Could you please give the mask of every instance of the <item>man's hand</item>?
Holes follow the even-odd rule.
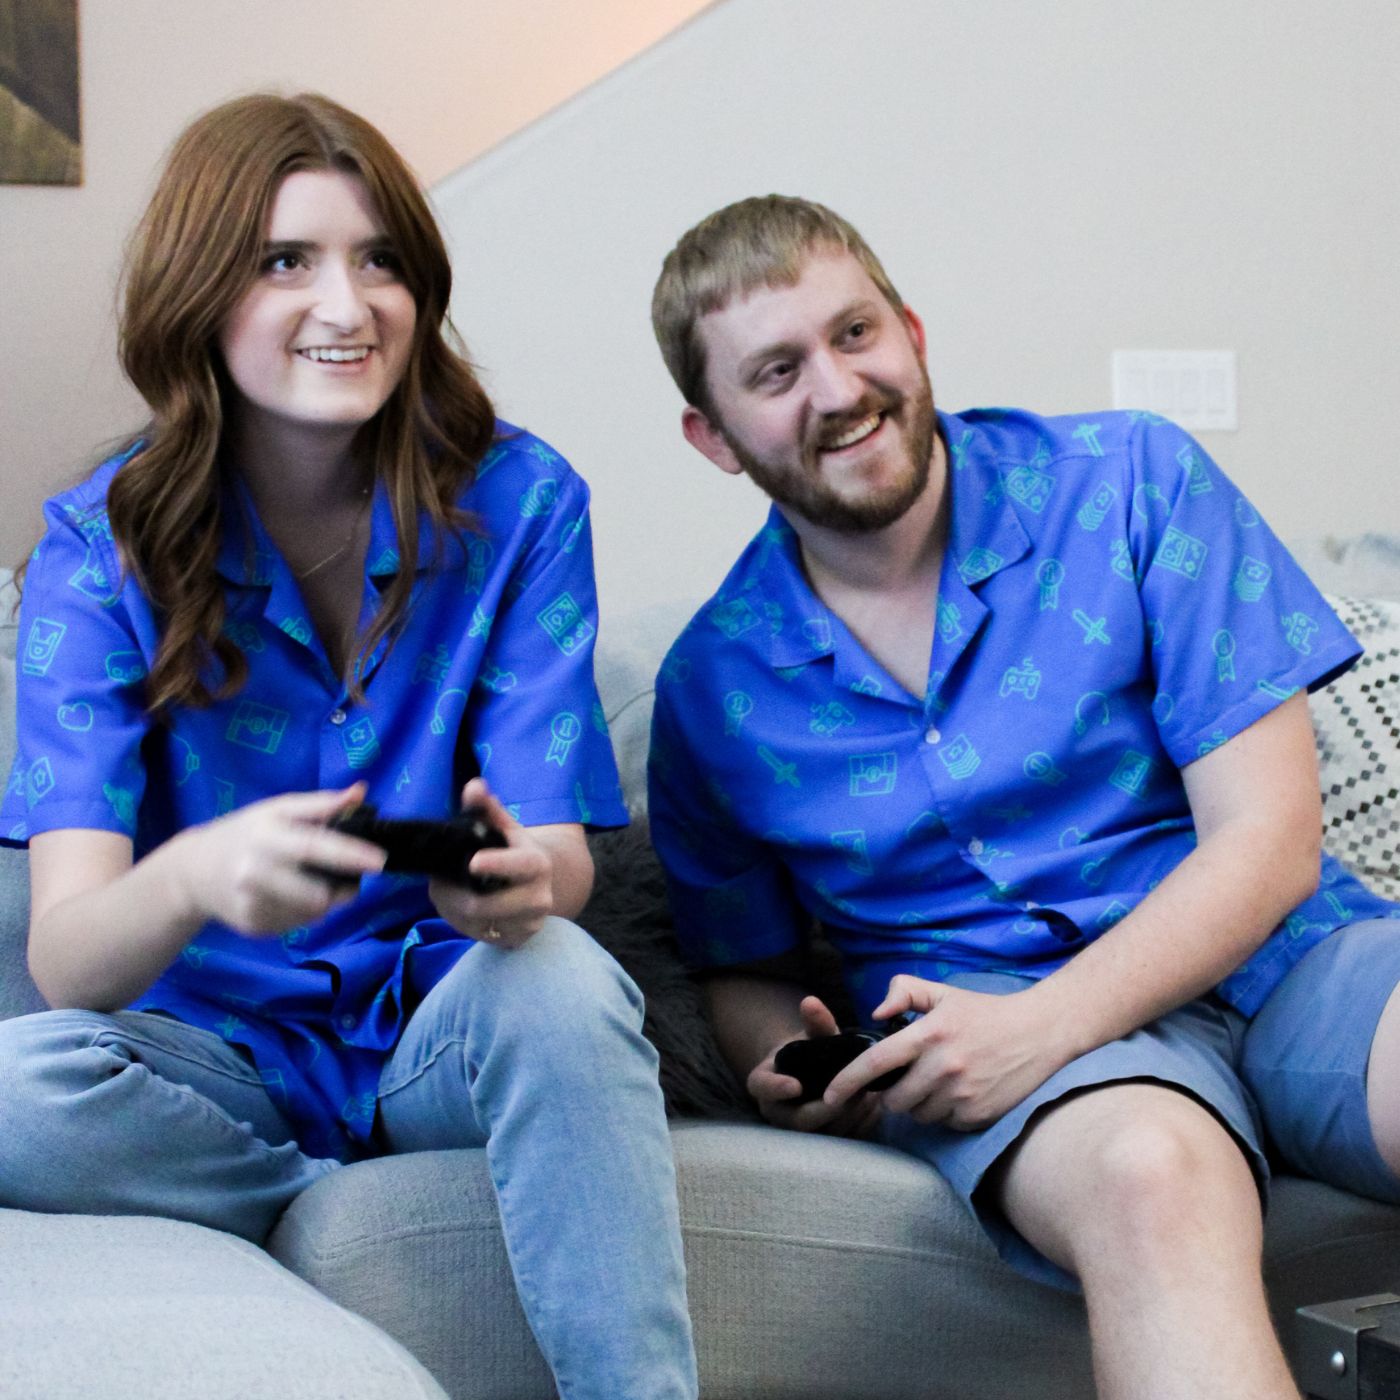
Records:
[[[838,1110],[867,1095],[863,1087],[889,1070],[905,1064],[909,1069],[898,1082],[879,1096],[887,1110],[906,1113],[921,1123],[941,1123],[958,1130],[974,1130],[987,1126],[1024,1099],[1073,1056],[1074,1051],[1043,1014],[1034,990],[1001,996],[965,990],[904,974],[892,978],[885,1000],[872,1013],[877,1021],[905,1012],[923,1013],[918,1021],[867,1050],[834,1078],[822,1100],[827,1109]]]
[[[865,1092],[853,1092],[846,1101],[833,1105],[818,1099],[805,1103],[798,1102],[802,1087],[795,1078],[774,1072],[774,1058],[781,1045],[774,1045],[768,1054],[748,1075],[746,1086],[765,1120],[778,1126],[804,1132],[821,1132],[840,1136],[864,1138],[872,1134],[882,1114],[879,1096]],[[799,1007],[806,1038],[836,1034],[839,1028],[831,1012],[818,997],[806,996]]]
[[[547,849],[514,819],[481,778],[473,778],[462,791],[462,806],[481,808],[487,821],[506,838],[506,847],[481,849],[473,858],[469,868],[473,875],[504,880],[506,886],[489,894],[479,894],[464,886],[436,878],[429,882],[429,896],[442,918],[466,936],[504,948],[518,948],[537,932],[554,909],[553,862]]]

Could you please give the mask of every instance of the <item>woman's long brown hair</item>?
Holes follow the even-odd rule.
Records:
[[[226,609],[215,567],[221,536],[219,462],[228,381],[215,345],[216,334],[258,272],[270,209],[281,181],[296,170],[337,170],[362,178],[402,266],[417,312],[413,343],[404,377],[382,410],[360,430],[355,447],[386,487],[395,523],[400,567],[360,645],[350,682],[357,697],[365,659],[384,636],[394,637],[410,596],[420,548],[419,513],[425,511],[438,538],[472,523],[456,503],[492,442],[495,420],[490,400],[461,353],[447,316],[452,274],[441,236],[413,175],[385,138],[369,123],[323,96],[260,94],[233,100],[200,117],[179,137],[129,246],[120,327],[120,354],[124,370],[151,410],[145,445],[113,478],[108,495],[109,521],[124,564],[156,608],[163,631],[147,683],[147,706],[155,713],[172,704],[205,706],[240,689],[247,676],[247,659],[223,630]]]

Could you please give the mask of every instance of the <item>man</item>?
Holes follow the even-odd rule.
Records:
[[[1293,1168],[1400,1202],[1400,913],[1320,855],[1319,789],[1305,693],[1351,665],[1360,649],[1244,499],[1186,434],[1145,413],[1050,419],[1007,410],[936,414],[925,367],[925,331],[852,226],[817,204],[774,196],[733,204],[691,229],[667,258],[652,304],[659,344],[685,399],[684,436],[723,472],[751,477],[775,502],[769,521],[669,654],[658,682],[652,761],[651,817],[686,951],[702,969],[719,1039],[768,1121],[795,1129],[875,1136],[931,1161],[963,1196],[1008,1262],[1034,1278],[1084,1289],[1104,1396],[1297,1396],[1269,1321],[1259,1270],[1265,1138]],[[791,980],[791,958],[814,917],[836,945],[859,1016],[876,1024],[908,1011],[918,1018],[859,1057],[812,1103],[772,1065],[778,1046],[837,1029],[831,1010]],[[882,1094],[868,1085],[899,1065],[906,1073]]]

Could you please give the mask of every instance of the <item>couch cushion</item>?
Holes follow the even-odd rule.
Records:
[[[667,603],[643,608],[618,619],[603,619],[596,659],[596,680],[621,774],[623,794],[630,812],[635,816],[646,812],[646,760],[649,746],[655,677],[665,653],[688,622],[695,608],[690,603]]]
[[[0,1209],[0,1395],[55,1400],[245,1400],[251,1396],[277,1396],[281,1400],[445,1400],[444,1392],[418,1362],[382,1332],[329,1301],[247,1242],[198,1226],[142,1217],[53,1216]]]
[[[1309,698],[1318,747],[1326,848],[1382,896],[1400,901],[1400,601],[1332,596],[1329,601],[1367,650],[1358,663],[1332,684]]]
[[[0,1019],[42,1009],[46,1006],[29,976],[25,955],[29,904],[27,858],[22,851],[0,847]],[[15,593],[8,570],[0,571],[0,782],[7,781],[15,747],[15,652],[16,626],[14,618]]]
[[[1092,1400],[1093,1387],[1081,1299],[1022,1279],[1001,1262],[946,1184],[931,1168],[890,1148],[751,1125],[687,1121],[673,1128],[692,1317],[695,1321],[702,1394],[709,1400],[874,1400],[916,1395],[925,1400]],[[338,1302],[376,1322],[426,1361],[457,1400],[547,1400],[548,1376],[515,1298],[483,1151],[421,1153],[361,1163],[325,1177],[292,1203],[269,1244],[276,1257]],[[1400,1212],[1301,1179],[1277,1178],[1266,1235],[1265,1272],[1275,1313],[1284,1320],[1299,1304],[1383,1290],[1393,1285]]]
[[[46,1004],[29,976],[26,953],[29,899],[27,855],[22,851],[0,847],[0,1020],[45,1009]]]
[[[1356,597],[1377,597],[1400,601],[1400,534],[1371,533],[1351,536],[1307,536],[1288,541],[1288,548],[1319,589],[1325,593]]]
[[[546,1400],[553,1392],[550,1375],[520,1307],[504,1246],[484,1149],[415,1153],[357,1163],[322,1178],[338,1187],[326,1192],[316,1183],[290,1204],[267,1244],[272,1256],[339,1304],[371,1320],[428,1364],[455,1400]]]
[[[0,655],[13,659],[16,655],[17,633],[17,618],[19,594],[14,582],[12,569],[0,569]]]

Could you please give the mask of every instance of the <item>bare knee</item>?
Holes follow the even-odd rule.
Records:
[[[1084,1185],[1087,1201],[1096,1206],[1109,1227],[1148,1240],[1176,1232],[1201,1195],[1219,1161],[1218,1144],[1213,1140],[1221,1131],[1213,1120],[1194,1121],[1184,1115],[1169,1115],[1131,1120],[1113,1126],[1101,1137],[1085,1144]]]
[[[1131,1085],[1096,1091],[1059,1106],[1033,1127],[1006,1173],[1003,1200],[1011,1221],[1038,1249],[1083,1276],[1102,1262],[1132,1260],[1145,1268],[1194,1252],[1224,1228],[1242,1248],[1255,1249],[1261,1229],[1259,1199],[1250,1168],[1234,1138],[1210,1111],[1182,1094],[1155,1085]]]

